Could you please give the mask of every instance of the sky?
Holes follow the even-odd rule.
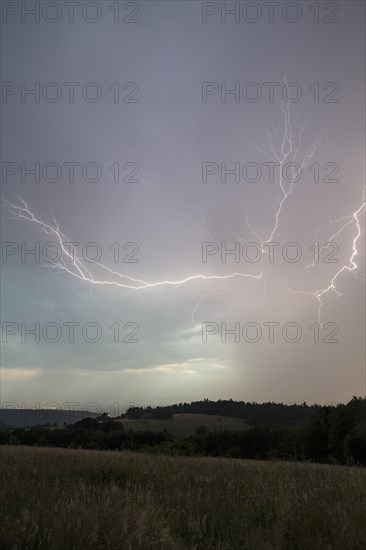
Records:
[[[81,408],[92,402],[97,410],[112,406],[122,412],[127,404],[154,405],[205,399],[323,403],[347,402],[353,395],[365,395],[365,158],[365,2],[230,2],[166,1],[102,2],[2,2],[2,10],[2,276],[1,404],[32,407],[42,405]]]

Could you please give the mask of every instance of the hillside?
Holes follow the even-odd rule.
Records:
[[[24,428],[48,424],[56,424],[60,426],[66,424],[72,424],[83,419],[83,418],[90,417],[94,418],[98,416],[96,413],[84,411],[41,409],[18,409],[2,408],[0,411],[0,429],[9,428]]]
[[[124,425],[126,429],[131,429],[140,431],[149,429],[150,430],[158,431],[166,429],[175,436],[187,437],[194,434],[197,429],[201,426],[205,426],[209,430],[242,430],[250,427],[244,420],[237,418],[232,418],[223,416],[194,414],[174,414],[171,419],[131,419],[125,418],[119,421]]]

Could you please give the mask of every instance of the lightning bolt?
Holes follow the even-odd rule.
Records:
[[[351,251],[351,254],[348,260],[332,277],[329,283],[326,287],[312,291],[302,291],[296,290],[286,287],[286,289],[295,294],[301,294],[310,296],[318,301],[318,322],[322,327],[321,320],[321,313],[324,306],[323,297],[330,292],[334,292],[337,296],[341,296],[343,294],[337,289],[336,285],[338,278],[345,272],[349,272],[353,273],[355,277],[365,281],[365,279],[356,275],[357,266],[355,259],[358,254],[357,242],[361,236],[360,216],[365,213],[366,206],[365,197],[365,189],[363,190],[362,202],[358,209],[348,216],[344,216],[336,220],[330,220],[328,225],[343,222],[343,224],[338,231],[331,236],[326,244],[320,250],[324,249],[334,238],[340,235],[346,228],[352,224],[355,226],[356,234],[353,240]],[[314,263],[304,267],[313,267]]]
[[[278,185],[280,192],[280,196],[274,217],[274,223],[266,239],[261,239],[257,233],[249,222],[247,212],[246,215],[245,224],[251,233],[258,239],[261,244],[262,254],[269,253],[263,246],[271,243],[278,229],[280,222],[280,217],[290,196],[293,192],[298,177],[300,173],[307,165],[319,148],[326,132],[325,128],[320,132],[304,156],[300,164],[296,163],[297,158],[302,144],[303,133],[306,126],[308,115],[305,120],[299,133],[296,144],[295,145],[294,130],[299,119],[299,114],[292,122],[290,111],[290,102],[281,101],[281,108],[284,118],[284,126],[275,126],[271,118],[271,124],[275,131],[277,140],[279,141],[279,148],[274,147],[274,139],[271,133],[267,128],[265,131],[268,139],[270,150],[265,150],[252,141],[251,142],[252,148],[261,154],[273,161],[278,163],[280,175]],[[285,182],[283,176],[283,167],[290,161],[293,165],[298,164],[298,167],[293,166],[293,174],[289,181]],[[287,84],[286,77],[284,82]]]
[[[268,140],[268,148],[264,149],[250,140],[252,148],[259,153],[277,164],[280,176],[276,183],[277,202],[273,205],[274,211],[273,222],[269,230],[260,232],[251,224],[247,211],[243,220],[244,234],[248,231],[258,240],[262,256],[270,253],[265,247],[272,242],[278,231],[290,199],[294,193],[300,172],[306,167],[320,147],[327,130],[322,130],[303,154],[301,161],[297,162],[303,142],[303,136],[311,110],[307,116],[298,132],[299,114],[293,120],[290,110],[290,102],[280,102],[283,124],[275,125],[270,115],[272,132],[268,129],[264,130]],[[177,288],[199,281],[207,282],[240,279],[252,279],[257,280],[262,278],[263,272],[256,275],[236,271],[226,275],[196,273],[180,279],[165,279],[153,282],[131,277],[123,273],[118,272],[99,262],[95,262],[105,278],[98,278],[85,264],[75,248],[72,253],[69,248],[72,243],[60,228],[56,220],[51,223],[46,223],[35,216],[25,201],[19,198],[19,205],[3,199],[2,204],[17,218],[38,225],[44,233],[55,238],[62,252],[62,257],[50,266],[93,286],[111,286],[131,290],[142,290],[169,287]],[[317,252],[318,256],[335,238],[340,236],[349,228],[355,231],[348,258],[338,270],[333,274],[325,285],[314,290],[304,290],[285,287],[290,293],[309,296],[318,302],[318,321],[320,325],[325,296],[331,292],[339,296],[343,295],[336,286],[343,273],[351,273],[358,279],[356,258],[358,254],[358,242],[362,234],[360,218],[365,212],[366,206],[364,189],[361,203],[351,214],[329,221],[325,227],[318,226],[316,233],[335,226],[338,228],[329,238],[326,244]],[[197,302],[192,312],[192,322],[199,306],[211,294],[221,289],[215,288],[204,293]],[[196,207],[196,212],[201,219],[205,233],[214,241],[214,234],[210,231],[203,215]],[[292,175],[285,180],[283,176],[283,168],[288,161],[294,165]],[[235,299],[228,311],[232,312],[243,300],[244,293],[242,291]],[[269,270],[264,280],[264,293],[267,300],[267,289],[273,270]],[[232,234],[236,235],[241,242],[248,241],[229,228]],[[316,267],[315,258],[312,264],[306,265],[305,269]]]
[[[298,156],[302,143],[303,134],[310,112],[305,119],[295,144],[294,130],[299,119],[298,114],[292,122],[289,102],[281,101],[281,108],[284,120],[283,126],[276,126],[270,115],[270,120],[275,136],[266,128],[265,132],[269,143],[269,149],[265,150],[250,140],[252,146],[255,150],[271,160],[278,163],[280,175],[278,186],[280,195],[274,217],[274,223],[266,239],[261,238],[249,221],[246,211],[244,223],[250,233],[258,239],[262,255],[270,252],[263,247],[272,243],[280,224],[280,219],[290,195],[294,192],[295,184],[299,174],[307,165],[322,144],[322,140],[326,133],[326,129],[321,130],[307,151],[298,167],[294,168],[292,176],[286,186],[283,177],[283,166],[290,161],[294,164]],[[338,296],[343,295],[336,287],[337,280],[345,272],[352,272],[357,279],[366,280],[356,274],[357,266],[355,259],[358,253],[357,242],[361,236],[360,216],[365,213],[365,190],[364,188],[361,204],[353,213],[335,220],[329,220],[327,226],[342,222],[341,227],[330,237],[327,243],[320,248],[318,255],[337,237],[341,235],[347,227],[354,225],[356,230],[356,234],[353,241],[349,259],[331,278],[330,282],[323,288],[312,291],[295,290],[285,286],[286,290],[295,294],[301,294],[310,296],[318,301],[318,322],[321,327],[321,315],[324,305],[323,296],[332,291]],[[304,268],[315,267],[315,261]],[[279,144],[278,148],[274,147],[275,138]],[[265,280],[265,291],[267,286],[269,275]],[[321,228],[318,226],[316,235]],[[287,85],[286,76],[284,80]]]
[[[176,287],[199,280],[209,281],[216,280],[225,280],[237,278],[246,278],[259,279],[262,277],[262,273],[255,275],[247,273],[235,272],[225,275],[216,275],[194,274],[181,279],[173,280],[163,280],[155,282],[149,282],[142,279],[134,278],[116,271],[105,265],[99,262],[94,263],[104,270],[118,278],[116,279],[103,279],[95,278],[77,253],[76,248],[73,246],[74,252],[70,251],[69,247],[73,244],[61,230],[56,220],[51,224],[38,219],[30,209],[25,201],[19,198],[20,205],[3,199],[2,203],[16,218],[37,224],[46,234],[54,237],[58,243],[62,252],[63,256],[49,267],[57,268],[78,279],[89,283],[94,286],[113,286],[126,289],[139,290],[168,286]]]

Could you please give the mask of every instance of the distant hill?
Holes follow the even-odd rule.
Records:
[[[366,398],[354,396],[347,404],[309,406],[305,404],[245,403],[231,401],[219,402],[207,401],[152,408],[130,407],[125,414],[112,417],[106,412],[97,416],[83,411],[17,410],[2,410],[2,423],[15,428],[0,430],[0,445],[24,445],[78,448],[96,450],[142,450],[147,452],[186,455],[222,456],[229,458],[239,458],[269,460],[304,460],[348,464],[366,465]],[[176,408],[190,412],[172,412]],[[310,413],[310,419],[305,422]]]
[[[233,421],[235,424],[234,429],[256,426],[289,427],[304,426],[309,422],[316,408],[305,404],[261,403],[226,400],[213,401],[206,399],[200,401],[180,403],[167,406],[147,407],[137,406],[131,407],[123,414],[117,417],[123,421],[132,421],[129,427],[141,429],[157,429],[167,421],[175,419],[174,426],[178,433],[184,434],[191,432],[191,428],[197,424],[210,426],[210,428],[232,428]],[[37,426],[73,424],[87,417],[96,418],[99,414],[91,412],[49,409],[0,409],[0,429],[9,428],[24,428]],[[137,421],[145,421],[140,425]]]
[[[95,418],[99,416],[97,413],[80,411],[67,410],[45,409],[0,409],[0,429],[11,428],[25,428],[49,424],[61,426],[65,424],[72,424],[87,417]]]
[[[262,425],[283,427],[298,426],[302,426],[308,423],[315,409],[315,408],[306,404],[288,404],[269,402],[262,403],[237,401],[231,399],[225,400],[212,401],[208,399],[189,403],[184,403],[176,404],[171,407],[173,413],[199,413],[205,415],[219,415],[231,418],[235,418],[243,420],[252,426],[258,426]]]
[[[301,404],[288,404],[268,402],[264,403],[248,402],[229,400],[223,400],[213,401],[206,399],[188,403],[182,403],[161,407],[141,407],[135,406],[128,409],[125,415],[121,415],[121,419],[126,418],[130,420],[153,419],[170,419],[174,416],[179,415],[200,415],[202,418],[201,424],[206,424],[209,418],[213,416],[241,421],[251,426],[261,426],[286,427],[303,426],[309,422],[316,408],[305,403]]]

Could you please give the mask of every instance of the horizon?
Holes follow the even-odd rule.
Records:
[[[289,407],[292,406],[321,407],[345,405],[354,399],[365,399],[365,396],[353,395],[349,401],[345,402],[327,402],[323,403],[317,402],[310,403],[305,401],[301,402],[295,402],[263,401],[261,402],[227,398],[212,399],[208,398],[197,399],[192,401],[187,401],[160,403],[151,403],[124,402],[122,406],[118,402],[108,405],[102,404],[95,402],[86,402],[83,407],[80,402],[66,402],[62,403],[48,402],[42,403],[36,402],[32,408],[29,403],[22,402],[20,403],[10,402],[0,402],[0,411],[12,410],[29,411],[42,411],[83,412],[89,412],[93,414],[101,414],[106,413],[112,417],[118,416],[125,413],[129,407],[136,407],[144,409],[149,408],[155,409],[159,407],[168,408],[175,405],[180,405],[196,403],[217,403],[221,401],[226,402],[240,403],[252,405],[280,405]],[[113,411],[117,414],[111,414],[107,411]],[[12,408],[7,405],[14,405]],[[67,406],[62,409],[62,405]],[[95,410],[92,410],[94,406]]]

